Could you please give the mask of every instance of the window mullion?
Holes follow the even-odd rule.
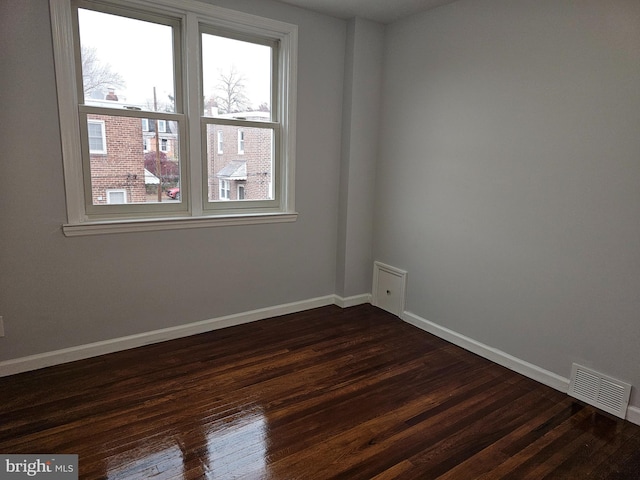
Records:
[[[184,29],[185,35],[183,56],[183,74],[185,90],[185,107],[188,119],[188,155],[186,155],[188,174],[190,180],[189,201],[192,215],[197,216],[202,215],[204,198],[203,185],[203,175],[206,164],[202,149],[200,121],[200,89],[201,91],[199,56],[199,24],[197,15],[190,13],[186,15]]]

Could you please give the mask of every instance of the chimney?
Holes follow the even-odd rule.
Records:
[[[117,101],[118,101],[118,97],[115,93],[115,89],[113,88],[108,88],[108,92],[105,98],[106,100]]]

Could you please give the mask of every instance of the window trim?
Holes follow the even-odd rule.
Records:
[[[297,48],[298,26],[190,0],[156,0],[152,3],[147,0],[109,0],[110,4],[122,7],[155,8],[160,15],[171,15],[182,18],[184,28],[182,50],[196,42],[199,22],[252,35],[269,37],[279,42],[279,123],[284,127],[279,131],[282,153],[275,161],[280,169],[279,204],[277,208],[261,209],[235,209],[214,211],[204,209],[205,199],[202,189],[202,165],[207,163],[199,154],[202,148],[202,133],[184,135],[184,147],[198,154],[198,158],[184,158],[188,165],[184,183],[189,186],[185,211],[176,212],[164,211],[154,215],[140,214],[101,215],[89,214],[86,209],[80,130],[80,114],[78,110],[78,100],[71,0],[49,0],[53,38],[60,121],[67,210],[67,223],[63,225],[63,231],[67,236],[216,226],[221,225],[237,225],[296,221],[297,215],[294,207],[295,149],[295,125],[297,86]],[[199,99],[192,95],[184,99],[184,110],[192,129],[196,118],[201,116]],[[198,91],[199,78],[185,74],[182,91]],[[200,59],[183,55],[182,60],[186,70],[192,72],[198,68]]]

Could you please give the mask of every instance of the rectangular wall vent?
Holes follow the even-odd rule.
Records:
[[[573,364],[568,394],[577,399],[581,400],[602,410],[624,419],[625,418],[631,390],[631,385],[627,383],[617,380],[577,364]]]

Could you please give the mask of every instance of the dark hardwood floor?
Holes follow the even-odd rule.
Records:
[[[601,413],[570,398],[425,333],[370,305],[349,308],[327,307],[0,379],[0,453],[78,453],[81,479],[199,478],[344,479],[640,479],[640,427]]]

